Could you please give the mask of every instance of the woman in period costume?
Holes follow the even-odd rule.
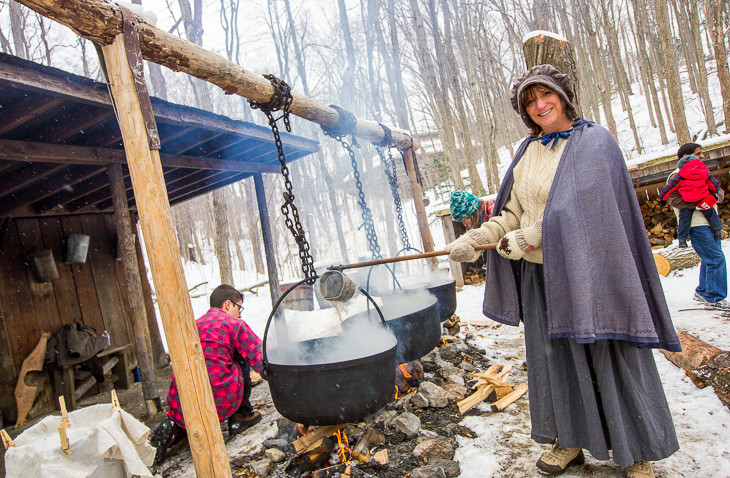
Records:
[[[654,477],[650,462],[664,459],[678,450],[678,442],[651,349],[682,350],[669,315],[639,206],[620,148],[606,128],[577,117],[571,80],[550,65],[536,65],[518,79],[512,90],[511,103],[531,132],[519,147],[498,191],[493,218],[446,246],[453,261],[472,262],[480,256],[474,245],[498,243],[497,251],[486,251],[486,282],[483,312],[490,319],[516,326],[524,322],[532,432],[532,438],[539,443],[555,445],[536,462],[542,473],[560,475],[569,465],[584,463],[583,448],[598,460],[608,460],[610,449],[615,463],[624,467],[629,478]]]

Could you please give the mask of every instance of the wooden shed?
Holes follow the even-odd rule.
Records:
[[[120,164],[129,212],[135,217],[136,207],[119,128],[107,85],[0,53],[0,412],[5,424],[15,422],[15,401],[13,393],[23,362],[44,332],[55,334],[63,324],[78,322],[91,326],[99,333],[108,330],[113,344],[134,344],[125,280],[117,255],[117,228],[108,172],[110,165]],[[170,204],[175,204],[254,175],[260,195],[261,173],[276,173],[281,169],[270,129],[152,98],[152,106],[161,142],[161,161]],[[139,271],[145,298],[150,337],[156,358],[163,352],[146,273],[142,264]],[[318,150],[318,142],[287,134],[281,134],[287,158],[291,162]],[[41,251],[51,251],[58,274],[55,280],[42,283],[32,270],[30,256]],[[84,264],[66,264],[67,239],[73,233],[91,237],[87,258]]]

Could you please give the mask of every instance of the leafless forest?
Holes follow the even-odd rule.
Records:
[[[634,138],[622,138],[631,156],[638,157],[646,150],[631,107],[632,98],[643,97],[648,107],[648,120],[666,146],[695,139],[688,127],[678,72],[686,72],[692,93],[700,97],[706,127],[700,134],[707,138],[730,131],[730,71],[728,67],[730,4],[727,0],[285,0],[242,1],[238,0],[144,0],[143,7],[156,13],[159,26],[260,73],[270,72],[290,83],[293,89],[327,104],[338,104],[361,118],[371,119],[411,132],[425,146],[419,153],[424,185],[443,197],[451,188],[467,189],[477,194],[494,193],[499,186],[499,149],[509,151],[527,132],[508,101],[512,81],[524,71],[523,38],[529,31],[542,30],[558,33],[574,45],[580,89],[579,99],[582,116],[599,122],[617,136],[616,118],[627,118]],[[295,118],[292,132],[320,140],[321,152],[292,165],[292,177],[303,222],[315,258],[334,262],[356,259],[365,239],[348,155],[311,123]],[[221,266],[221,281],[233,282],[231,268],[263,274],[265,268],[252,180],[246,180],[173,208],[181,252],[185,259],[205,260],[213,250]],[[93,45],[11,0],[0,0],[0,43],[1,51],[100,80],[98,62]],[[154,96],[264,125],[263,116],[237,97],[228,97],[206,84],[149,63],[146,77]],[[384,255],[393,254],[402,248],[392,199],[380,159],[368,144],[357,151],[366,194]],[[283,181],[270,174],[266,185],[282,277],[298,277],[298,256],[278,213]],[[710,95],[707,78],[718,78],[721,94]],[[405,216],[413,216],[406,188],[401,187]],[[408,225],[412,243],[418,246],[417,227]]]

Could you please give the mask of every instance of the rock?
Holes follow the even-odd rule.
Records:
[[[458,462],[450,460],[438,459],[434,459],[433,461],[429,462],[429,466],[436,466],[441,467],[444,471],[447,478],[457,478],[460,474],[460,466]]]
[[[289,450],[290,442],[282,438],[278,438],[274,439],[268,439],[263,442],[263,446],[267,448],[275,448],[285,452]]]
[[[394,408],[397,410],[401,410],[406,411],[412,409],[413,405],[412,406],[412,401],[413,395],[407,394],[397,401]]]
[[[426,355],[420,359],[419,359],[422,365],[427,364],[434,364],[439,354],[438,349],[434,349]]]
[[[282,451],[276,448],[270,448],[265,450],[265,456],[269,459],[274,463],[280,463],[286,459],[286,454]]]
[[[423,394],[419,392],[411,397],[410,402],[411,406],[416,409],[421,409],[429,407],[429,401]]]
[[[265,458],[249,464],[250,469],[259,477],[267,477],[273,468],[273,464],[271,460],[267,458]]]
[[[463,343],[459,342],[455,344],[458,352],[461,353],[468,353],[470,350],[469,346]]]
[[[453,374],[447,377],[446,378],[447,382],[449,383],[453,383],[459,385],[463,387],[465,384],[464,378],[460,375]]]
[[[438,436],[440,437],[428,438],[421,441],[415,448],[412,454],[418,460],[425,463],[431,463],[432,460],[439,459],[452,460],[457,446],[455,440],[445,437]]]
[[[432,382],[423,382],[419,388],[419,393],[423,395],[428,401],[430,406],[436,408],[442,408],[448,406],[448,397],[445,390]]]
[[[408,439],[417,436],[421,426],[420,420],[417,416],[410,412],[404,412],[392,421],[391,426],[398,431],[404,434]]]
[[[451,375],[461,375],[462,371],[458,368],[448,363],[447,366],[442,367],[438,369],[437,373],[441,378],[445,379]]]
[[[456,344],[452,343],[448,343],[441,346],[439,352],[441,357],[445,360],[449,361],[453,361],[457,357],[458,353],[458,349]]]
[[[445,472],[442,467],[433,465],[427,465],[415,469],[411,471],[410,476],[412,478],[447,478]]]
[[[470,363],[465,361],[464,361],[460,363],[459,367],[465,371],[468,372],[474,372],[478,370],[477,367]]]
[[[467,396],[468,390],[466,387],[458,385],[454,383],[447,383],[444,388],[446,392],[449,399],[456,402],[460,401]]]
[[[424,373],[428,375],[429,374],[433,374],[437,372],[438,368],[438,366],[434,363],[436,362],[424,362],[423,365]]]
[[[293,441],[301,436],[296,423],[282,417],[276,420],[277,425],[278,429],[278,438],[284,439],[288,442]]]
[[[393,421],[398,415],[397,411],[392,410],[383,412],[377,416],[373,422],[374,426],[379,429],[383,431],[390,427]]]
[[[419,432],[419,437],[426,438],[434,438],[440,436],[435,432],[430,430],[422,429]]]

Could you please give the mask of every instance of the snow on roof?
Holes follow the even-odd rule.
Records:
[[[630,169],[645,163],[659,159],[676,159],[677,149],[674,145],[663,150],[653,152],[625,162]],[[701,140],[695,141],[703,147],[708,147],[720,143],[730,141],[730,134],[724,134],[726,135],[716,136],[706,140]]]
[[[554,38],[561,41],[567,41],[567,39],[561,35],[553,32],[541,30],[535,30],[528,33],[524,36],[522,41],[523,45],[530,38],[542,35]]]

